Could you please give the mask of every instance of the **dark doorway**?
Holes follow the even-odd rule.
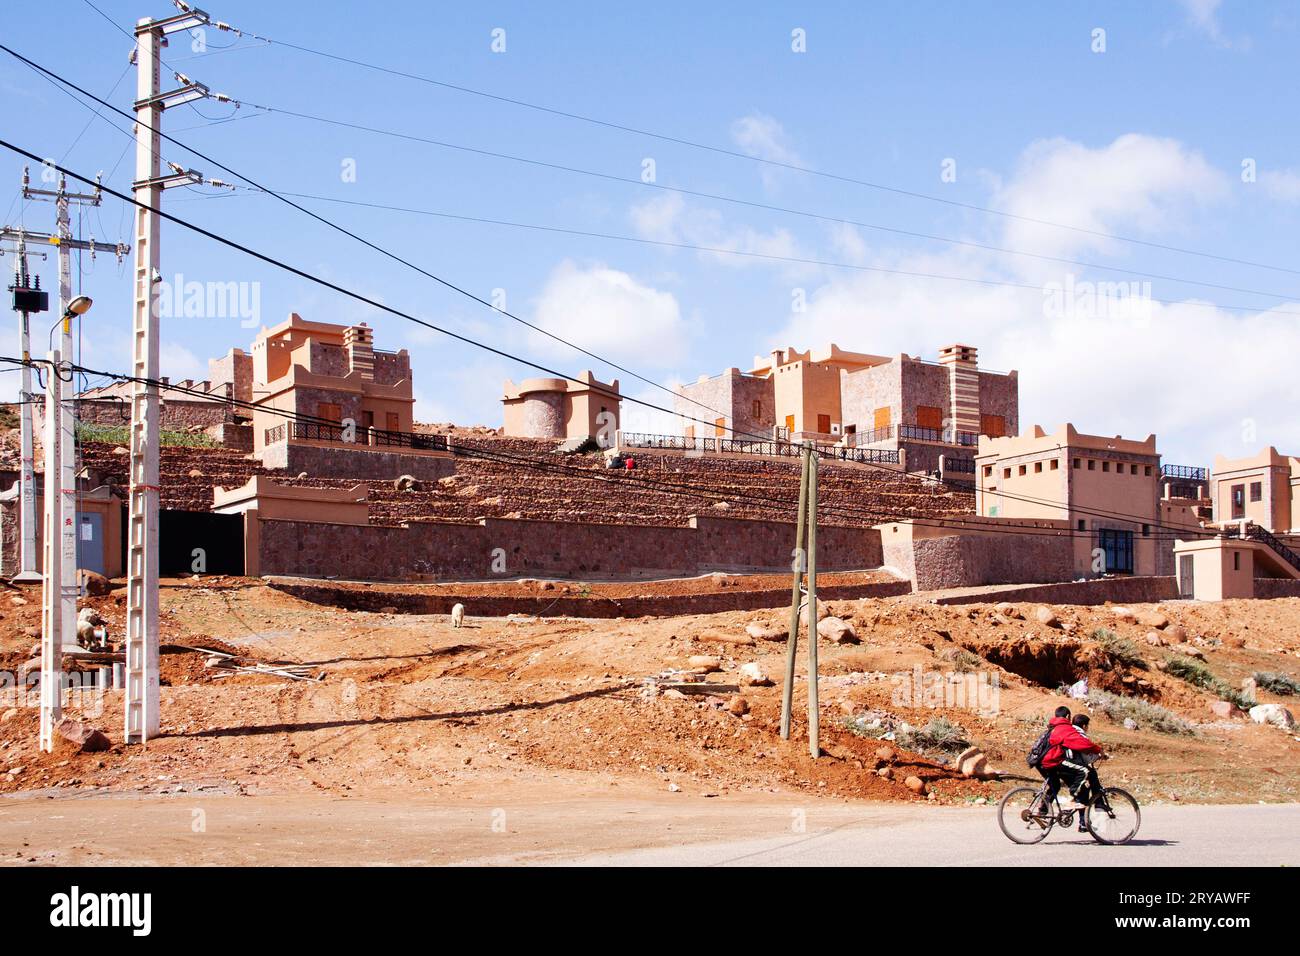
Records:
[[[195,573],[237,575],[244,575],[244,516],[240,513],[231,515],[202,512],[164,510],[160,512],[159,537],[159,574],[167,576]]]

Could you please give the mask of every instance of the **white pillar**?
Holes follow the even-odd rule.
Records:
[[[79,591],[77,571],[78,498],[75,474],[75,418],[71,398],[75,390],[70,389],[61,404],[60,421],[61,433],[59,463],[61,489],[64,496],[63,510],[66,519],[61,526],[62,542],[60,550],[61,562],[61,642],[65,652],[75,652],[78,647],[76,630],[77,602]],[[70,320],[65,316],[72,300],[71,279],[71,249],[61,243],[59,250],[59,314],[63,317],[60,354],[70,363],[74,354]],[[56,206],[57,230],[61,239],[72,240],[66,182],[61,180]]]
[[[58,370],[61,354],[53,350],[49,353],[50,365],[47,375],[45,415],[45,487],[44,570],[40,699],[40,749],[51,753],[54,743],[54,729],[61,715],[62,679],[61,649],[62,645],[61,614],[61,528],[64,522],[63,504],[64,498],[60,486],[61,471],[59,466],[61,383]]]

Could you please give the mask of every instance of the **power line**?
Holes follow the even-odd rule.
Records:
[[[732,149],[590,116],[572,111],[547,106],[373,63],[246,31],[235,30],[239,34],[262,40],[270,44],[449,90],[621,132],[629,133],[683,146],[786,170],[1012,220],[1067,230],[1081,234],[1225,262],[1285,273],[1300,275],[1300,270],[1206,252],[1053,221],[946,198],[784,161],[758,156]]]
[[[790,508],[794,501],[747,492],[723,491],[689,483],[654,479],[640,472],[634,478],[623,474],[618,478],[607,477],[592,469],[573,468],[505,450],[487,450],[450,443],[453,454],[531,467],[535,470],[608,482],[635,482],[668,494],[679,493],[698,498],[702,495],[711,500],[742,501],[768,507]],[[108,371],[72,366],[70,371],[125,382],[142,382],[155,385],[161,389],[254,411],[260,411],[298,423],[340,428],[340,423],[333,420],[229,397],[214,399],[211,393],[190,387]],[[856,507],[823,505],[821,509],[829,514],[867,523],[910,521],[917,525],[951,529],[973,518],[919,516],[869,510]],[[1041,534],[1052,537],[1095,538],[1092,533],[1030,525],[1001,528],[985,528],[977,525],[975,530],[988,530],[994,533]],[[1076,513],[1141,524],[1141,515],[1074,507]],[[1175,538],[1190,535],[1212,535],[1218,532],[1177,526],[1175,531],[1156,531],[1147,538]],[[1001,497],[1030,503],[1064,506],[1064,502],[1000,492]],[[913,476],[900,476],[889,480],[917,481]],[[19,359],[0,357],[0,361],[23,364]],[[1152,523],[1156,529],[1167,527],[1157,522]],[[35,360],[32,365],[49,364]],[[777,466],[785,462],[766,462]]]
[[[459,221],[613,241],[625,242],[793,264],[867,272],[915,279],[969,283],[990,287],[1030,291],[1043,295],[1044,287],[1040,284],[1022,283],[968,276],[907,270],[821,259],[782,255],[684,242],[618,234],[452,213],[440,211],[280,190],[281,195],[308,200]],[[1178,300],[1143,296],[1143,300],[1165,305],[1209,308],[1227,311],[1260,312],[1262,307],[1193,300]],[[256,195],[265,191],[240,187],[244,193],[226,192],[208,195],[202,198],[227,198],[238,195]],[[1300,311],[1269,309],[1273,313],[1300,315]]]
[[[646,187],[682,195],[841,225],[846,225],[916,239],[978,249],[983,251],[1124,274],[1150,280],[1157,280],[1254,295],[1289,301],[1297,298],[1294,294],[1252,289],[1080,260],[906,229],[715,193],[646,181],[637,177],[624,176],[406,133],[388,129],[245,101],[238,101],[243,105],[324,124],[522,164],[625,184]]]

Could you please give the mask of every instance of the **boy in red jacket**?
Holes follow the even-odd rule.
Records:
[[[1049,738],[1050,746],[1042,762],[1044,771],[1054,770],[1068,788],[1073,799],[1062,808],[1068,810],[1082,810],[1085,806],[1079,799],[1081,789],[1088,779],[1090,766],[1074,758],[1088,754],[1101,754],[1101,748],[1087,736],[1089,721],[1088,715],[1080,714],[1074,717],[1072,722],[1063,718],[1053,718],[1049,723],[1051,733]]]

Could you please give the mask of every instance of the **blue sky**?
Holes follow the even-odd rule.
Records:
[[[753,253],[739,256],[406,214],[306,199],[303,204],[486,299],[504,292],[506,308],[668,385],[739,365],[779,344],[929,356],[953,340],[979,345],[985,366],[1020,371],[1022,425],[1070,420],[1083,430],[1141,438],[1154,431],[1167,461],[1208,463],[1216,452],[1238,457],[1268,443],[1295,454],[1300,275],[1107,239],[1104,233],[1296,269],[1300,144],[1283,106],[1295,99],[1300,6],[1285,2],[993,3],[658,4],[654,6],[393,3],[297,5],[216,1],[203,5],[213,17],[258,34],[529,102],[949,200],[1092,230],[1086,234],[784,170],[374,72],[285,48],[208,30],[206,53],[175,37],[164,59],[196,80],[240,100],[638,180],[650,158],[657,184],[966,242],[946,243],[538,167],[210,101],[167,111],[166,131],[272,188],[326,197]],[[264,195],[169,190],[166,210],[405,310],[556,368],[619,375],[335,233]],[[169,280],[256,283],[264,325],[295,311],[314,320],[372,323],[380,347],[412,350],[421,420],[499,425],[501,380],[534,374],[165,225],[162,275]],[[127,139],[10,57],[0,56],[3,137],[126,189],[132,175]],[[127,110],[135,92],[126,39],[82,0],[6,5],[0,19],[3,42],[102,96]],[[79,279],[97,304],[84,329],[84,364],[125,370],[129,358],[130,272],[103,255]],[[208,358],[253,338],[238,315],[165,319],[163,374],[202,378]],[[1069,283],[1146,281],[1119,269],[1163,276],[1131,291],[1170,303],[1065,301],[1043,292]],[[52,208],[15,200],[22,160],[0,156],[0,201],[6,224],[52,229]],[[81,225],[99,241],[132,240],[126,206],[110,198]],[[94,1],[119,26],[173,11],[167,2]],[[227,180],[234,178],[170,145],[165,158]],[[1006,286],[903,277],[870,269],[956,275]],[[979,245],[1089,262],[1100,269],[994,252]],[[626,427],[671,427],[625,404]],[[622,375],[626,393],[665,403],[669,397]],[[760,256],[836,261],[857,269],[814,266]],[[792,30],[805,30],[806,52],[792,51]],[[54,259],[34,265],[53,288]],[[492,51],[495,29],[504,30],[505,51]],[[1196,287],[1188,279],[1254,292]]]

